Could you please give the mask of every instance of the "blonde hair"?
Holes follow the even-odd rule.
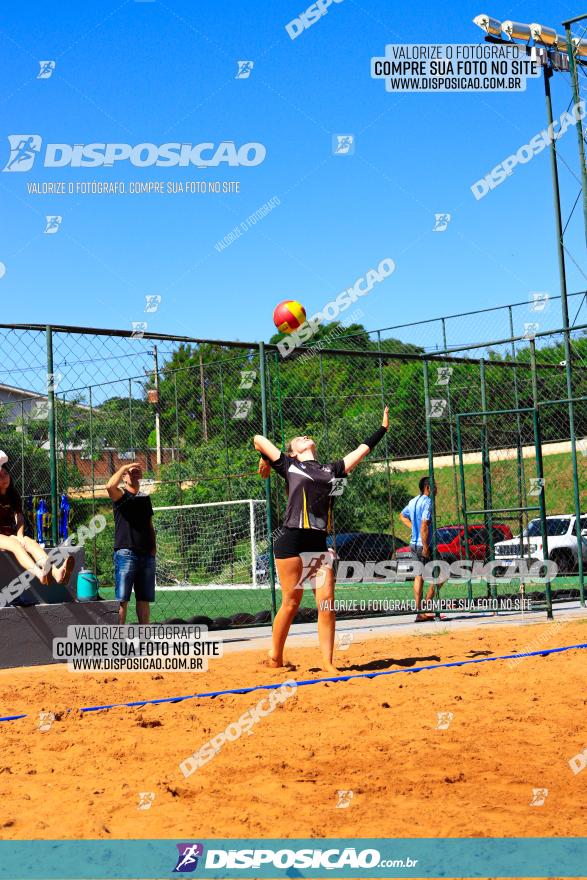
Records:
[[[286,455],[291,456],[296,456],[293,446],[296,440],[301,439],[302,435],[297,435],[289,440],[286,447]]]

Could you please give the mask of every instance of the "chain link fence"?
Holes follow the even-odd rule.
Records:
[[[421,325],[371,333],[354,327],[329,330],[284,358],[275,346],[217,342],[123,331],[78,330],[74,328],[1,327],[0,445],[8,453],[12,475],[24,498],[29,531],[48,544],[103,512],[109,526],[86,546],[86,561],[98,576],[104,598],[113,596],[113,516],[104,484],[125,462],[139,461],[154,506],[158,543],[156,620],[210,618],[225,625],[268,621],[275,603],[272,587],[271,533],[281,524],[287,500],[283,481],[273,475],[268,488],[259,475],[251,438],[265,432],[280,448],[299,433],[314,436],[322,462],[343,457],[378,426],[385,403],[391,407],[389,434],[337,490],[332,544],[343,567],[338,592],[370,614],[381,600],[412,598],[410,578],[377,578],[372,567],[404,553],[410,537],[399,514],[418,489],[419,478],[431,474],[438,491],[435,502],[436,554],[442,558],[501,559],[504,551],[495,545],[518,538],[541,515],[534,492],[540,488],[546,517],[568,517],[566,566],[552,587],[554,599],[576,597],[582,590],[581,539],[571,518],[584,503],[587,438],[587,338],[584,325],[572,328],[567,352],[563,333],[530,327],[514,333],[529,310],[529,303],[489,312],[507,319],[496,341],[459,347],[453,328],[462,325],[464,335],[487,311],[430,322],[429,344],[422,344]],[[486,582],[463,580],[443,586],[443,595],[455,599],[485,596],[490,589]],[[531,411],[539,409],[541,473],[539,471]],[[313,619],[313,597],[305,594],[299,619]],[[524,586],[506,578],[496,590],[512,595]],[[528,556],[535,541],[519,538],[520,552]],[[537,601],[544,601],[544,583],[531,588]],[[568,352],[573,365],[569,385]]]

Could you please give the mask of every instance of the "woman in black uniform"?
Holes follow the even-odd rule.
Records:
[[[270,666],[283,667],[283,650],[290,627],[301,602],[304,578],[308,577],[311,581],[318,609],[318,635],[325,670],[331,672],[337,671],[333,663],[335,628],[334,595],[334,575],[331,556],[327,550],[326,535],[330,529],[336,479],[348,475],[385,435],[389,422],[388,406],[385,408],[381,427],[347,456],[330,464],[321,465],[316,458],[316,446],[314,440],[307,436],[295,437],[288,445],[287,454],[282,453],[272,442],[262,435],[255,435],[253,443],[263,460],[259,468],[260,475],[267,478],[270,466],[286,480],[288,501],[283,525],[274,538],[273,547],[282,595],[282,602],[273,624],[273,646],[269,653]]]

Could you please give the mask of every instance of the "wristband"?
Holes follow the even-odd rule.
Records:
[[[385,436],[387,429],[381,426],[369,437],[364,440],[363,444],[368,446],[371,451],[381,440]]]

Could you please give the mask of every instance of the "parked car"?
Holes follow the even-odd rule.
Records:
[[[336,541],[332,535],[327,535],[327,547],[336,549],[337,559],[343,561],[376,562],[392,559],[395,553],[406,547],[406,542],[389,534],[381,533],[347,532],[349,533],[336,533]],[[257,583],[267,583],[269,578],[269,553],[263,553],[258,556],[256,562]]]
[[[562,514],[546,516],[546,529],[548,549],[548,559],[556,563],[560,574],[570,574],[576,571],[578,566],[578,542],[575,515]],[[503,568],[495,572],[506,576],[508,567],[521,558],[526,559],[529,564],[534,561],[544,561],[541,521],[537,518],[530,521],[522,535],[510,540],[501,542],[495,546],[495,559],[503,562]],[[587,563],[587,515],[580,515],[580,536],[583,560]]]
[[[467,559],[465,536],[465,530],[463,525],[447,525],[436,529],[435,536],[436,558],[450,563],[460,559]],[[484,561],[489,558],[491,550],[487,527],[483,524],[468,524],[469,550],[468,559]],[[397,550],[396,557],[398,564],[398,571],[409,578],[413,576],[411,560],[415,558],[409,546]],[[493,524],[493,537],[494,547],[505,540],[512,538],[511,528],[504,524]]]

